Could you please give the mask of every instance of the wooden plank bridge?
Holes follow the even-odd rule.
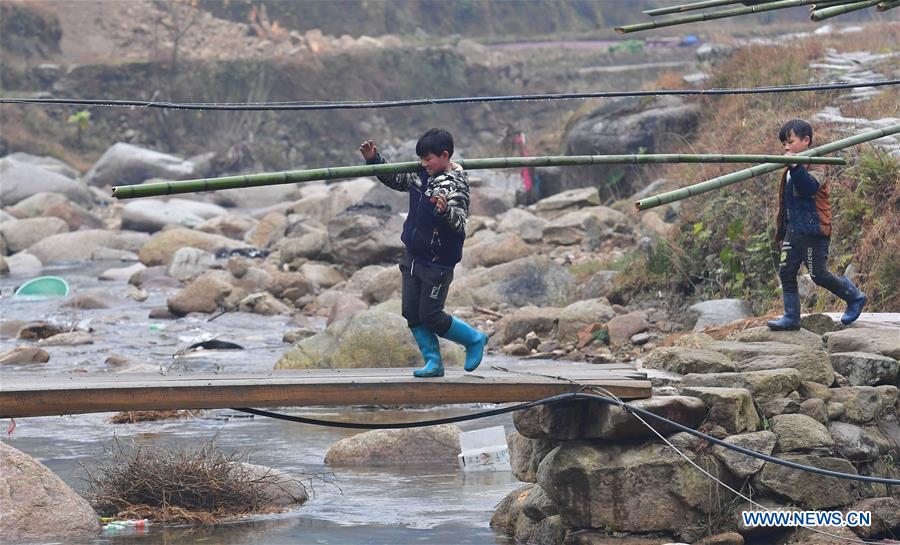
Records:
[[[651,388],[645,374],[628,364],[539,363],[519,362],[507,365],[484,365],[473,373],[466,373],[460,368],[448,368],[444,377],[435,379],[415,379],[410,368],[301,370],[248,373],[212,373],[128,374],[124,373],[63,375],[4,373],[0,379],[0,418],[59,415],[101,412],[146,410],[375,405],[437,405],[461,403],[484,403],[524,402],[579,390],[583,386],[598,386],[623,399],[650,398]]]

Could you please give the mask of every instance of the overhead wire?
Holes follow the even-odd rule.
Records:
[[[233,111],[303,111],[373,109],[454,104],[561,100],[661,96],[711,96],[805,92],[891,86],[900,84],[900,78],[867,82],[836,82],[820,84],[769,86],[746,88],[676,89],[638,91],[602,91],[594,92],[474,96],[375,101],[298,101],[233,103],[227,102],[182,102],[143,100],[97,99],[18,97],[0,97],[0,104],[57,105],[96,107],[155,108],[170,110]]]

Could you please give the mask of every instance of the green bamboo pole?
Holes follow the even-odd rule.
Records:
[[[810,11],[814,11],[828,7],[839,6],[857,3],[864,0],[823,0],[815,3],[810,6]]]
[[[687,198],[717,189],[783,168],[783,165],[771,163],[759,165],[715,178],[679,189],[653,196],[635,202],[635,207],[638,212]],[[849,147],[894,134],[900,133],[900,123],[885,128],[862,133],[802,152],[799,156],[810,157],[835,152]]]
[[[838,5],[815,10],[811,12],[810,17],[811,20],[818,22],[828,18],[842,15],[874,6],[880,3],[883,0],[865,0],[854,4]]]
[[[617,33],[628,33],[690,23],[719,19],[799,6],[814,4],[817,0],[778,0],[764,4],[728,9],[720,11],[684,16],[662,21],[655,21],[624,26],[615,28]]]
[[[414,172],[420,168],[418,162],[395,163],[314,169],[191,180],[120,186],[113,187],[113,196],[120,199],[136,198],[218,190],[326,180]],[[743,163],[776,162],[787,164],[798,162],[797,158],[775,155],[669,154],[640,154],[630,155],[548,156],[474,159],[457,161],[467,170],[557,166],[584,166],[604,164],[712,163]],[[810,158],[798,159],[801,163],[820,164],[846,164],[842,158]]]
[[[900,6],[900,0],[886,0],[879,3],[877,7],[878,11],[882,12],[890,10]]]
[[[745,0],[706,0],[697,2],[672,6],[647,10],[642,11],[644,14],[652,16],[664,15],[711,7],[715,7],[740,3],[744,3]],[[761,0],[756,3],[765,3],[774,1],[776,0]]]

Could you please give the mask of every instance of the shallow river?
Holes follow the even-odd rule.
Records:
[[[282,514],[253,517],[239,522],[199,528],[152,525],[144,532],[104,533],[88,543],[184,545],[198,543],[247,544],[504,544],[510,541],[488,528],[494,506],[520,483],[508,472],[466,473],[453,466],[399,466],[331,469],[322,462],[326,451],[337,440],[359,432],[285,422],[258,417],[248,418],[229,410],[218,410],[190,419],[115,425],[108,422],[112,413],[17,419],[17,428],[6,442],[45,464],[78,491],[86,488],[84,467],[94,467],[114,438],[156,445],[202,445],[214,439],[223,451],[247,453],[249,462],[277,468],[299,478],[309,478],[314,493],[304,507]],[[122,264],[106,263],[43,269],[42,274],[64,276],[75,293],[101,288],[108,291],[112,309],[74,310],[61,307],[62,300],[27,301],[10,297],[14,287],[28,278],[0,278],[0,312],[3,320],[46,320],[92,328],[96,342],[92,345],[46,348],[52,357],[48,364],[5,366],[0,371],[0,388],[4,376],[27,372],[71,373],[113,373],[116,369],[103,362],[112,354],[143,362],[143,370],[246,371],[270,370],[288,346],[280,340],[284,331],[290,328],[285,317],[267,317],[238,313],[226,314],[209,323],[205,318],[187,318],[175,321],[149,321],[149,308],[165,305],[165,300],[174,290],[152,289],[148,300],[140,304],[125,298],[128,287],[124,282],[99,282],[96,277],[101,269]],[[478,406],[446,406],[428,409],[320,408],[282,409],[290,413],[328,419],[382,422],[433,418],[470,412]],[[175,359],[189,344],[212,336],[242,345],[246,350],[194,352]],[[463,431],[498,425],[513,430],[511,416],[505,415],[461,424]],[[17,345],[15,339],[0,339],[0,352]],[[71,545],[86,542],[81,539],[38,542]],[[0,422],[4,432],[9,420]]]

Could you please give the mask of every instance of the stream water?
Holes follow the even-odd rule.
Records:
[[[311,499],[299,509],[275,515],[254,516],[232,523],[203,527],[150,526],[144,531],[105,532],[87,544],[184,545],[198,543],[245,544],[503,544],[511,541],[488,528],[494,506],[509,492],[521,484],[508,472],[464,472],[454,466],[403,465],[333,469],[322,462],[327,449],[336,441],[359,432],[250,417],[228,410],[215,410],[194,418],[129,424],[110,424],[111,413],[17,419],[15,432],[2,440],[42,462],[78,491],[87,489],[85,468],[94,468],[115,439],[157,446],[199,446],[214,440],[223,451],[245,453],[249,462],[272,467],[308,481],[312,488]],[[269,371],[288,346],[281,339],[288,319],[230,312],[209,323],[205,317],[163,321],[148,321],[149,309],[163,305],[173,289],[152,289],[148,299],[140,304],[126,298],[126,282],[100,282],[96,277],[104,268],[122,265],[106,263],[45,268],[41,273],[65,277],[75,293],[93,289],[105,289],[111,309],[77,310],[62,308],[62,299],[36,301],[10,297],[15,287],[27,278],[0,278],[0,312],[3,320],[43,320],[93,329],[95,343],[90,345],[45,347],[52,357],[47,364],[7,365],[0,370],[0,388],[4,377],[20,373],[110,373],[118,370],[104,361],[113,354],[140,362],[136,370],[241,371]],[[431,418],[471,412],[474,406],[447,406],[430,408],[387,409],[367,407],[281,409],[285,412],[329,419],[381,422]],[[244,350],[194,352],[174,358],[192,343],[212,336],[242,345]],[[462,424],[463,431],[501,425],[512,431],[512,417],[504,415]],[[67,545],[86,543],[84,539],[58,539],[33,542]],[[0,342],[1,353],[23,342],[4,337]]]

